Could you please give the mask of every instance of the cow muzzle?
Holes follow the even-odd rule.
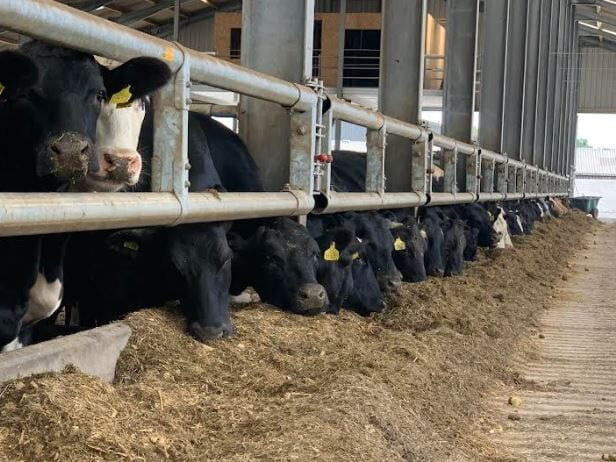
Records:
[[[396,297],[400,295],[400,291],[402,284],[402,280],[400,276],[379,276],[378,280],[380,288],[384,295],[388,297]]]
[[[129,150],[115,150],[113,151],[103,152],[99,159],[102,172],[107,179],[115,183],[125,183],[131,185],[135,184],[138,180],[141,172],[142,165],[141,156],[137,152]]]
[[[315,315],[323,312],[329,303],[329,300],[325,288],[321,285],[312,283],[310,284],[303,284],[299,289],[296,304],[296,310],[299,314],[308,315]]]
[[[47,144],[47,154],[51,162],[53,175],[60,179],[67,180],[76,180],[85,177],[89,169],[92,151],[92,146],[89,140],[85,137],[77,133],[67,132],[55,138],[50,139]]]

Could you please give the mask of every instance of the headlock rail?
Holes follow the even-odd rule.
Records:
[[[0,193],[0,236],[176,224],[187,222],[228,220],[275,216],[299,216],[314,212],[320,213],[492,201],[567,195],[569,179],[479,147],[432,133],[428,129],[407,123],[330,96],[328,105],[323,105],[316,88],[283,80],[239,66],[83,12],[51,0],[1,0],[0,5],[0,26],[38,39],[123,62],[138,56],[149,56],[165,60],[176,76],[156,97],[152,193]],[[289,109],[291,120],[289,185],[283,192],[259,193],[189,193],[187,139],[191,81],[201,82],[219,88],[279,104]],[[342,193],[331,191],[330,165],[316,159],[318,153],[330,153],[334,119],[367,127],[366,193]],[[411,164],[411,192],[386,192],[385,165],[386,135],[395,135],[414,140]],[[432,192],[435,147],[439,147],[444,173],[444,192]],[[465,166],[462,192],[458,186],[461,164]],[[327,109],[320,120],[321,106]]]

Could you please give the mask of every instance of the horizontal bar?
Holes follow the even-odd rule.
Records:
[[[454,194],[448,193],[432,193],[430,202],[429,202],[428,206],[434,206],[447,205],[458,204],[471,203],[476,200],[476,195],[472,193],[458,193]]]
[[[428,133],[424,128],[395,119],[367,109],[361,106],[349,103],[334,96],[328,96],[331,103],[331,109],[334,119],[341,120],[354,124],[377,130],[382,128],[385,123],[387,133],[401,136],[412,140],[419,141],[427,139]]]
[[[213,57],[205,53],[178,46],[164,40],[112,22],[51,0],[3,0],[0,4],[0,26],[46,41],[113,59],[122,62],[137,56],[148,56],[164,59],[173,71],[177,71],[184,61],[183,53],[190,58],[191,78],[217,87],[302,110],[307,110],[311,105],[316,104],[316,94],[307,87],[263,74]]]
[[[189,110],[192,112],[218,117],[232,117],[237,118],[239,115],[239,110],[238,106],[232,105],[224,105],[201,103],[194,103],[190,105]]]
[[[479,193],[478,202],[493,202],[505,200],[506,196],[504,193]]]
[[[344,193],[331,191],[328,196],[326,206],[321,208],[315,209],[312,213],[321,214],[325,214],[336,213],[344,211],[362,211],[383,209],[402,208],[417,207],[423,205],[427,202],[427,197],[425,194],[412,192],[406,193],[387,193],[383,195],[376,193]]]
[[[130,227],[161,226],[172,225],[180,223],[209,222],[266,217],[307,215],[314,207],[313,197],[297,191],[293,192],[255,193],[189,193],[188,208],[183,212],[180,203],[173,193],[0,193],[0,236],[25,235],[101,229],[114,229]]]

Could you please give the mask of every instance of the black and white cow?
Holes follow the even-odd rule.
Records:
[[[35,41],[27,44],[16,52],[3,52],[0,61],[0,83],[3,90],[0,96],[0,155],[7,159],[0,173],[0,192],[42,192],[67,190],[73,184],[83,179],[88,172],[100,168],[93,147],[101,104],[106,94],[105,83],[99,67],[92,56]],[[18,335],[21,329],[49,316],[60,306],[63,290],[63,268],[64,254],[69,236],[60,234],[15,238],[0,238],[0,251],[5,256],[0,263],[0,345],[4,351],[19,346]]]

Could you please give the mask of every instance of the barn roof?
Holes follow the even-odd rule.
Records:
[[[612,176],[616,177],[616,149],[604,148],[577,148],[575,158],[575,172],[576,176]]]

